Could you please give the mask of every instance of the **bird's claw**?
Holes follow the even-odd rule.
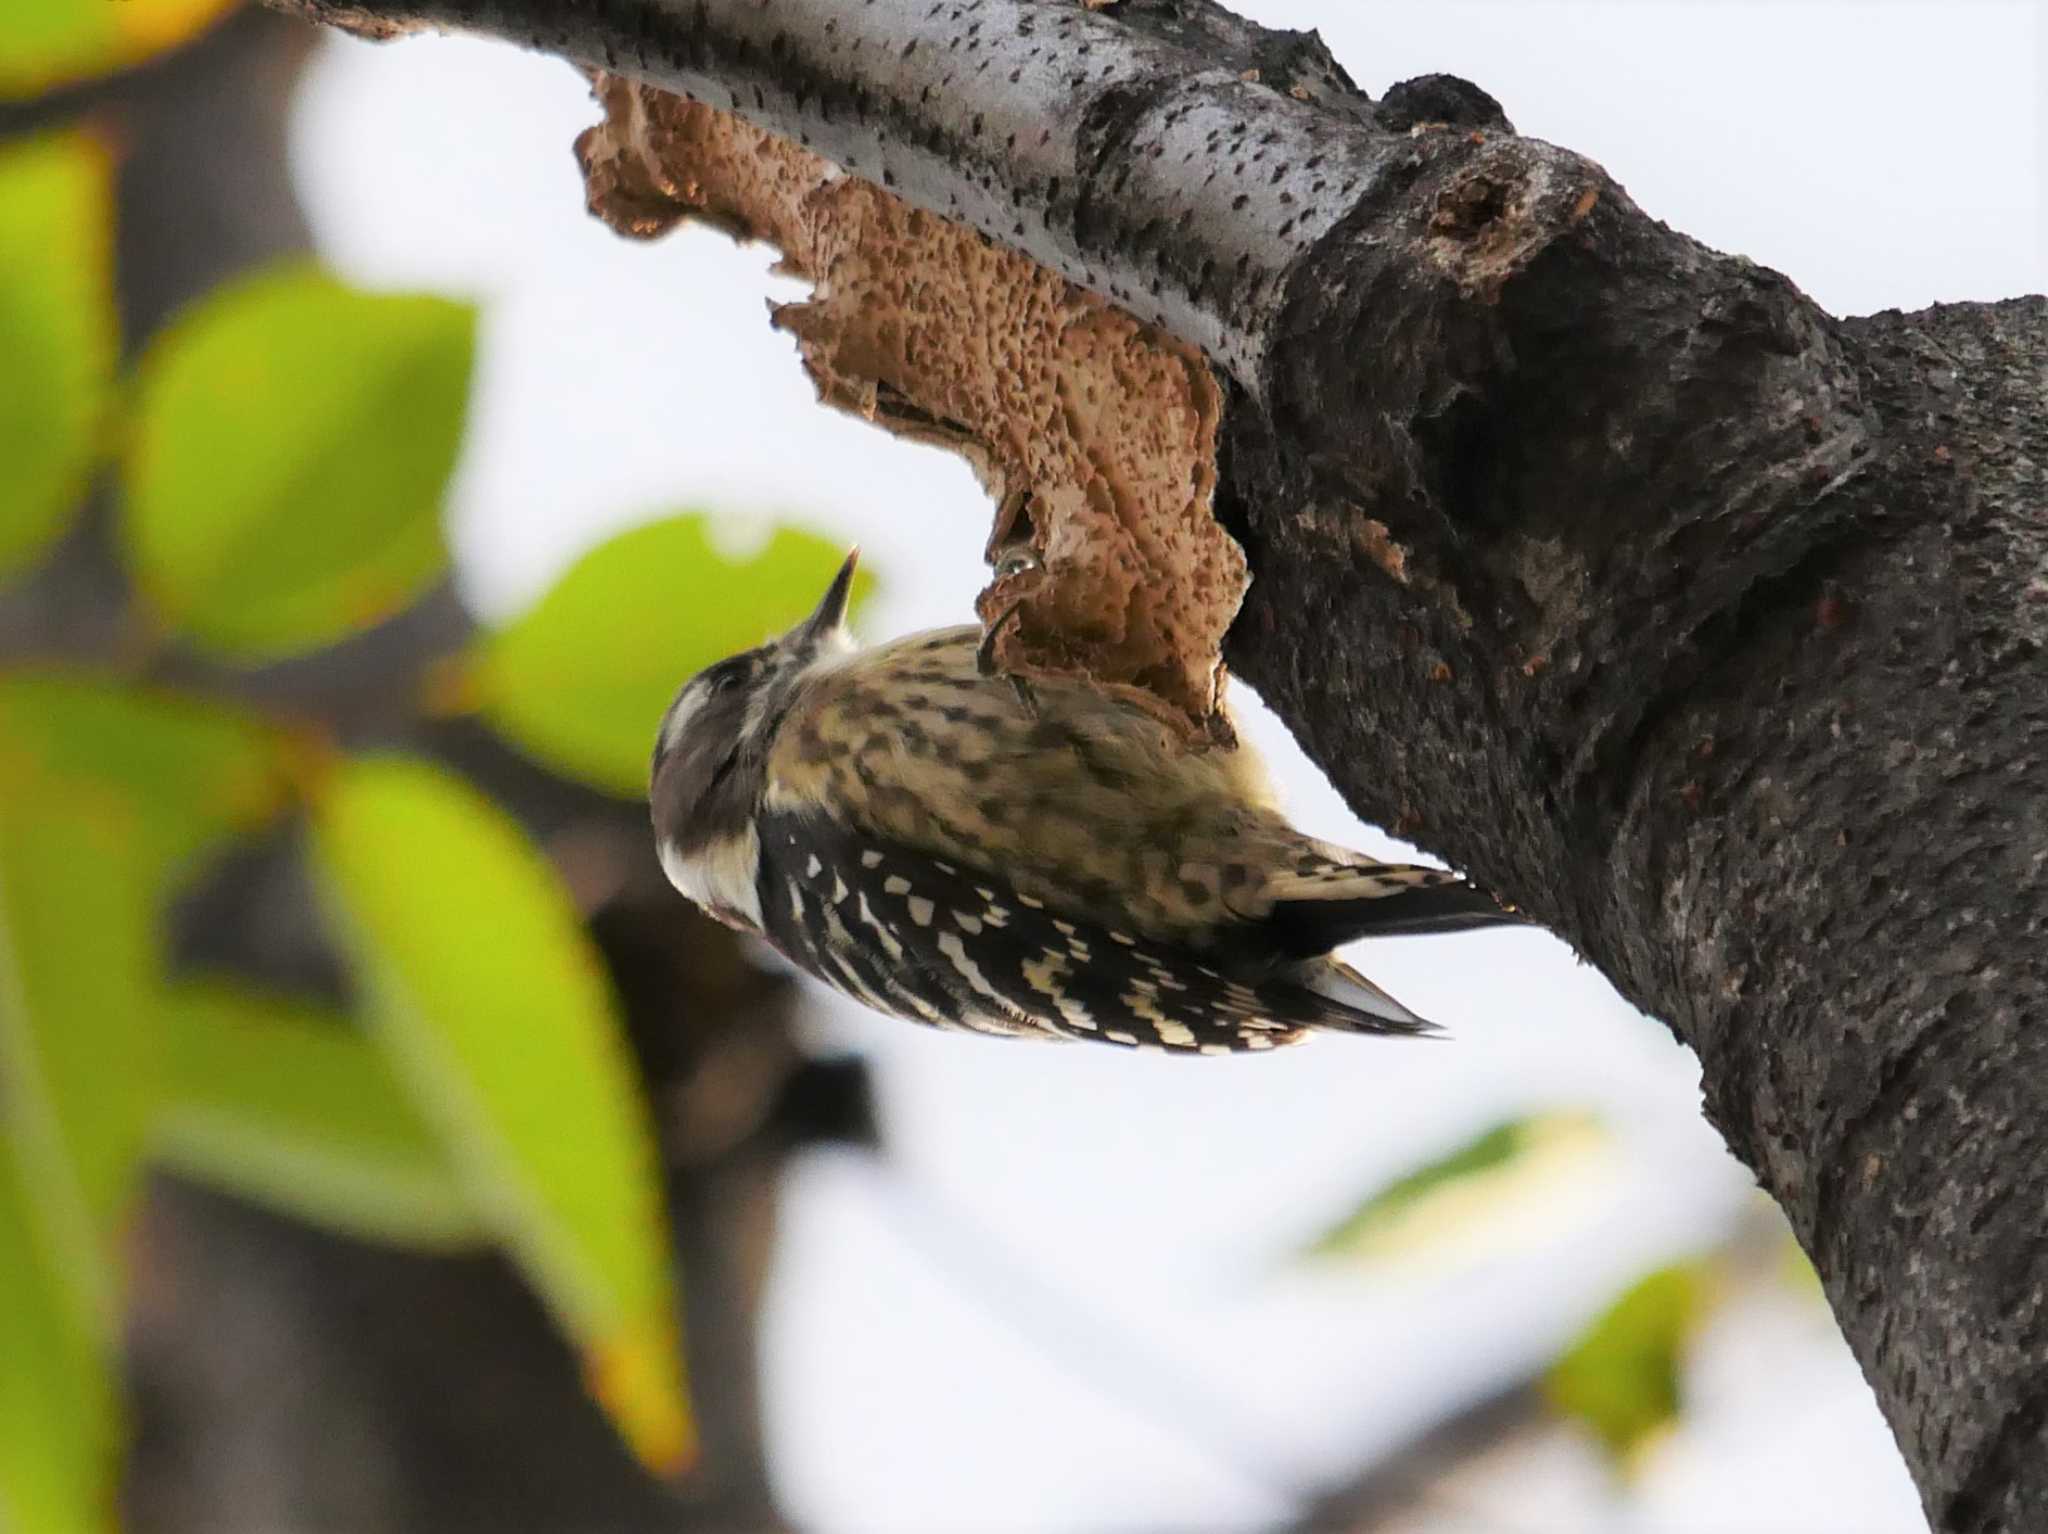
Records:
[[[983,678],[992,678],[1004,672],[996,659],[995,648],[1003,629],[1016,618],[1022,606],[1021,599],[1006,607],[987,627],[976,651],[976,671]],[[1026,678],[1008,673],[1007,679],[1020,706],[1027,715],[1037,718],[1038,708],[1035,694]]]

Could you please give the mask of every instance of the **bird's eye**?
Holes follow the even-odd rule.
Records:
[[[997,580],[1006,580],[1041,568],[1041,560],[1028,546],[1008,550],[1001,553],[994,563],[994,575]]]

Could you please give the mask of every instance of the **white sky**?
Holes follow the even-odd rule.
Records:
[[[820,1001],[820,1037],[873,1059],[892,1149],[886,1167],[820,1155],[792,1177],[767,1337],[769,1426],[779,1489],[791,1513],[818,1531],[1238,1529],[1285,1515],[1292,1487],[1339,1476],[1507,1369],[1544,1356],[1629,1277],[1712,1236],[1749,1184],[1699,1117],[1693,1060],[1547,936],[1503,934],[1387,945],[1359,956],[1397,995],[1454,1030],[1448,1046],[1328,1040],[1277,1057],[1191,1063],[937,1035]],[[969,619],[987,511],[963,467],[816,407],[788,340],[766,326],[767,255],[694,230],[648,246],[621,241],[585,217],[569,144],[595,111],[566,66],[469,41],[414,41],[381,49],[337,39],[320,57],[301,102],[293,151],[319,238],[336,266],[361,282],[466,293],[485,303],[483,367],[453,521],[465,586],[484,612],[515,611],[579,551],[625,525],[679,505],[788,516],[862,545],[886,584],[874,634]],[[1465,74],[1498,96],[1521,129],[1596,157],[1658,218],[1780,269],[1838,313],[2011,295],[2043,288],[2042,22],[2030,3],[1711,3],[1242,3],[1271,25],[1316,26],[1366,90],[1430,70]],[[1433,1527],[1462,1530],[1913,1530],[1923,1527],[1895,1449],[1830,1321],[1788,1299],[1733,1314],[1701,1348],[1688,1430],[1660,1453],[1634,1496],[1615,1499],[1591,1456],[1568,1446],[1524,1465],[1509,1485],[1458,1491]],[[1506,1114],[1561,1103],[1595,1105],[1619,1127],[1623,1146],[1604,1180],[1552,1191],[1481,1254],[1393,1272],[1302,1270],[1283,1261],[1292,1246],[1388,1175]],[[1306,827],[1372,851],[1394,845],[1356,822],[1263,713],[1254,723]]]

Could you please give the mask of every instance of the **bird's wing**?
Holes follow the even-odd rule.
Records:
[[[770,815],[761,824],[760,899],[769,938],[799,966],[878,1010],[928,1024],[995,1033],[1085,1039],[1192,1054],[1265,1050],[1298,1041],[1311,1027],[1393,1035],[1427,1032],[1430,1026],[1368,984],[1323,995],[1293,971],[1248,980],[1227,975],[1190,953],[1107,925],[1019,891],[1000,876],[893,843],[868,840],[825,815]]]

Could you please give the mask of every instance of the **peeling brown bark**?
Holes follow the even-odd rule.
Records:
[[[1081,673],[1192,730],[1215,717],[1223,683],[1221,647],[1248,585],[1243,550],[1216,522],[1213,505],[1222,383],[1196,352],[1016,252],[911,206],[879,184],[843,174],[826,159],[723,112],[603,73],[595,79],[606,120],[578,138],[591,209],[623,234],[648,238],[690,217],[778,247],[781,269],[813,283],[810,300],[776,307],[775,323],[795,336],[822,399],[900,434],[964,453],[1001,506],[989,549],[1031,553],[983,594],[984,617],[999,618],[997,659],[1025,674]]]
[[[1437,76],[1366,99],[1312,38],[1263,32],[1200,0],[1134,0],[1099,8],[1040,0],[381,0],[345,8],[297,0],[306,12],[387,29],[425,23],[485,31],[710,103],[1010,248],[1207,355],[1227,389],[1214,503],[1255,577],[1225,647],[1359,812],[1414,836],[1547,922],[1701,1055],[1708,1113],[1791,1216],[1918,1481],[1931,1522],[1945,1532],[2048,1528],[2048,706],[2048,302],[2036,298],[1843,320],[1822,313],[1783,277],[1660,226],[1589,160],[1515,135],[1483,91]]]

